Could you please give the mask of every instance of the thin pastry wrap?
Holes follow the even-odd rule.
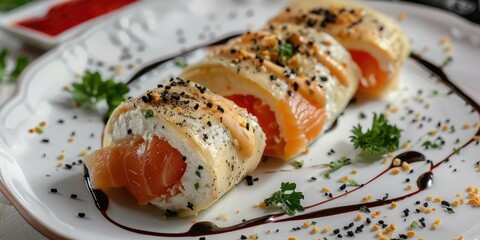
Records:
[[[231,40],[227,44],[213,48],[206,59],[185,69],[181,76],[190,79],[208,87],[213,91],[233,100],[238,105],[245,108],[258,118],[260,125],[267,136],[267,144],[264,155],[287,160],[306,151],[308,144],[315,140],[335,119],[343,110],[355,92],[360,78],[360,71],[347,52],[337,41],[327,34],[308,29],[291,24],[276,24],[265,30],[257,32],[250,32]]]
[[[265,145],[265,136],[255,118],[229,100],[213,93],[204,87],[195,83],[178,79],[171,79],[168,84],[147,92],[139,97],[127,100],[114,110],[106,126],[104,133],[103,148],[94,152],[87,158],[86,165],[89,171],[93,187],[97,189],[106,189],[114,187],[125,187],[142,205],[150,203],[165,211],[169,215],[176,214],[180,216],[197,215],[199,211],[207,208],[254,170],[260,161]]]
[[[291,0],[284,11],[270,21],[270,24],[287,23],[299,24],[299,26],[313,28],[330,34],[346,47],[350,52],[354,60],[362,70],[363,76],[358,90],[358,94],[369,97],[380,97],[397,85],[399,72],[409,52],[409,46],[407,38],[401,28],[395,22],[384,15],[368,7],[356,2],[345,0]]]

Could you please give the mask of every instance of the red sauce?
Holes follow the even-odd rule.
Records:
[[[26,19],[16,23],[17,26],[19,26],[35,30],[51,36],[56,36],[65,31],[84,22],[94,18],[108,13],[131,3],[138,1],[139,0],[72,0],[68,1],[65,1],[52,7],[45,16]]]

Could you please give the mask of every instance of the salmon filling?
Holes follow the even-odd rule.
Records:
[[[313,140],[322,130],[326,120],[326,113],[324,108],[319,109],[313,105],[300,94],[293,92],[285,104],[280,104],[278,111],[285,118],[277,120],[275,113],[270,109],[269,105],[262,101],[262,100],[250,95],[237,95],[227,96],[225,97],[233,101],[239,106],[247,109],[248,112],[257,117],[259,124],[267,137],[264,155],[274,157],[287,158],[287,159],[304,151],[309,142]],[[284,132],[285,138],[282,136],[278,120],[283,121],[285,126]]]
[[[168,198],[179,193],[181,189],[180,181],[186,170],[186,164],[181,153],[167,142],[157,137],[147,141],[140,137],[129,137],[121,141],[117,142],[114,146],[106,147],[96,151],[87,161],[95,161],[90,166],[94,165],[90,171],[93,187],[97,189],[105,189],[113,187],[124,187],[143,205],[159,197],[164,197]]]
[[[266,143],[266,147],[263,155],[270,156],[276,156],[279,154],[284,152],[285,141],[281,136],[279,126],[277,122],[275,114],[266,103],[259,99],[250,95],[233,95],[231,96],[226,96],[226,98],[231,100],[241,107],[245,108],[248,112],[257,117],[259,124],[266,135],[267,138]]]
[[[388,79],[389,75],[388,72],[383,71],[380,66],[377,60],[371,56],[371,55],[364,51],[353,50],[349,50],[353,60],[356,62],[360,69],[364,78],[360,83],[358,92],[378,93],[385,89],[388,83]]]

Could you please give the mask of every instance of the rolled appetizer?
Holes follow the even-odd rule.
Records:
[[[171,79],[168,84],[147,92],[139,97],[127,100],[114,110],[104,130],[103,147],[93,153],[87,158],[86,165],[89,171],[92,184],[94,189],[105,189],[124,186],[142,205],[149,203],[172,215],[185,216],[197,215],[199,211],[207,208],[254,170],[260,161],[265,145],[265,135],[254,117],[231,101],[213,93],[204,87],[195,83],[178,79]]]
[[[267,144],[264,155],[287,160],[306,151],[308,144],[315,140],[335,119],[343,110],[356,90],[360,77],[360,71],[346,50],[333,38],[327,34],[318,32],[313,29],[308,29],[291,24],[277,24],[266,30],[257,32],[250,32],[232,40],[225,45],[213,48],[206,59],[185,69],[181,76],[197,82],[232,100],[238,105],[245,108],[258,118],[259,123],[267,137]]]
[[[287,23],[293,23],[305,27],[312,28],[329,33],[348,49],[353,59],[361,69],[363,77],[358,90],[358,94],[370,97],[379,97],[385,94],[391,88],[396,86],[399,72],[409,52],[409,45],[406,37],[403,31],[395,22],[384,15],[366,6],[352,1],[342,0],[312,0],[308,1],[300,0],[292,0],[287,6],[285,10],[270,21],[270,24]]]

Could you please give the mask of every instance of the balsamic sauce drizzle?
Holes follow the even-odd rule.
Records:
[[[213,42],[207,43],[209,44],[204,44],[197,46],[195,46],[187,50],[186,50],[179,54],[173,54],[171,55],[156,61],[143,67],[138,71],[131,77],[129,79],[126,83],[128,85],[134,82],[140,77],[146,73],[156,68],[157,67],[162,65],[178,57],[186,56],[187,55],[199,49],[213,46],[223,44],[229,41],[229,40],[239,36],[243,34],[244,33],[236,33],[229,35],[229,36]]]
[[[109,201],[108,196],[100,190],[93,189],[91,183],[88,170],[85,166],[85,181],[98,209],[107,220],[118,227],[127,231],[145,235],[168,237],[187,237],[217,234],[235,231],[275,222],[284,222],[317,218],[341,214],[356,211],[366,207],[369,208],[377,207],[399,201],[415,195],[429,187],[433,182],[434,175],[433,170],[450,158],[454,153],[454,151],[442,160],[435,164],[430,161],[430,167],[429,171],[422,173],[417,180],[417,190],[408,194],[395,198],[385,200],[335,207],[317,210],[308,213],[284,217],[287,213],[280,213],[267,215],[248,220],[235,225],[224,227],[220,227],[211,222],[198,222],[192,225],[190,229],[186,232],[176,233],[167,233],[148,231],[129,227],[119,223],[109,217],[107,213]],[[446,85],[473,107],[476,111],[480,113],[480,105],[473,100],[452,83],[441,68],[433,64],[414,53],[410,53],[410,57],[437,77]],[[393,168],[393,159],[398,158],[403,162],[412,163],[427,161],[422,153],[414,151],[407,151],[393,158],[389,167],[362,185],[353,189],[348,192],[315,204],[305,207],[305,209],[309,209],[344,196],[357,190],[369,184]],[[223,43],[239,35],[237,34],[207,45],[194,48],[183,53],[163,59],[157,62],[151,64],[137,72],[126,84],[132,83],[140,76],[160,65],[175,58],[197,49]],[[465,148],[475,140],[472,138],[462,145],[460,149]],[[480,136],[480,127],[475,134]],[[331,127],[334,128],[336,124],[334,122]]]

